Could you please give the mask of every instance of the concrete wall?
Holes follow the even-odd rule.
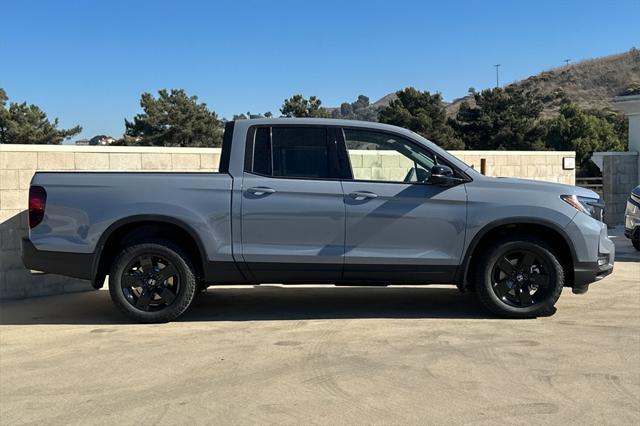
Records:
[[[626,203],[633,188],[640,184],[638,165],[638,152],[608,152],[603,158],[603,166],[602,170],[603,178],[603,195],[606,207],[605,210],[605,222],[611,226],[619,225],[624,223],[624,212],[626,207]]]
[[[27,219],[25,209],[27,205],[29,183],[35,170],[97,171],[114,170],[157,171],[217,171],[221,150],[213,149],[121,147],[64,146],[0,145],[0,299],[19,298],[92,289],[88,282],[54,275],[33,275],[23,267],[20,257],[20,239],[27,234]],[[486,159],[487,175],[512,176],[573,184],[575,177],[573,170],[562,171],[562,157],[576,157],[574,152],[525,152],[462,151],[453,153],[480,170],[480,159]],[[374,155],[369,152],[363,152],[359,173],[392,173],[384,170],[382,160],[370,157]],[[387,159],[384,165],[398,165],[391,168],[400,169],[400,159]],[[380,168],[375,164],[380,160]],[[371,172],[365,170],[364,163]]]
[[[485,174],[491,176],[517,177],[575,185],[575,170],[563,170],[563,158],[568,158],[575,161],[575,151],[451,151],[451,153],[480,171],[481,167],[481,160],[485,160],[486,167]],[[405,157],[393,151],[357,150],[351,150],[349,154],[355,177],[359,179],[389,180],[402,181],[413,164]]]
[[[87,170],[96,171],[116,171],[120,170],[141,171],[217,171],[220,154],[220,149],[168,148],[124,147],[67,146],[0,145],[0,299],[27,297],[77,291],[90,290],[90,284],[86,281],[73,279],[50,274],[44,275],[33,275],[23,267],[20,256],[20,243],[22,236],[27,235],[28,229],[28,221],[25,209],[28,202],[28,191],[31,178],[36,170],[75,171]]]

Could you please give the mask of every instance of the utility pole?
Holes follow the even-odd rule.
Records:
[[[496,87],[499,87],[499,67],[503,64],[495,64],[494,66],[496,69]]]
[[[568,67],[569,65],[569,61],[570,63],[571,59],[565,59],[564,62],[565,62],[565,66]]]

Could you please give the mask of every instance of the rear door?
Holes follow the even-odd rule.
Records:
[[[343,184],[347,217],[346,233],[344,279],[348,281],[370,280],[423,283],[451,283],[461,258],[465,234],[467,201],[465,184],[447,187],[430,184],[430,169],[438,160],[429,150],[404,137],[390,133],[358,129],[344,128],[344,144],[349,164]]]
[[[307,282],[311,283],[332,282],[340,279],[343,265],[345,221],[345,209],[337,159],[337,132],[332,128],[317,126],[257,126],[249,129],[246,148],[245,169],[243,176],[241,211],[242,254],[244,260],[257,282]]]

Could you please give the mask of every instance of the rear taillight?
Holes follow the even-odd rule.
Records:
[[[31,186],[29,192],[29,224],[30,228],[33,228],[43,221],[44,216],[46,204],[46,192],[44,188],[39,186]]]

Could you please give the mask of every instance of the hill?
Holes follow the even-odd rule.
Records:
[[[554,115],[559,107],[554,95],[563,90],[567,98],[584,108],[602,108],[611,107],[613,98],[621,93],[634,84],[640,85],[640,50],[634,48],[627,52],[578,62],[574,64],[545,71],[524,80],[518,81],[510,84],[521,86],[527,90],[538,90],[548,100],[543,115],[548,116]],[[473,103],[473,96],[466,96],[455,100],[446,106],[447,113],[450,117],[456,114],[462,101]],[[379,107],[388,105],[396,97],[394,92],[376,101],[372,106]]]

